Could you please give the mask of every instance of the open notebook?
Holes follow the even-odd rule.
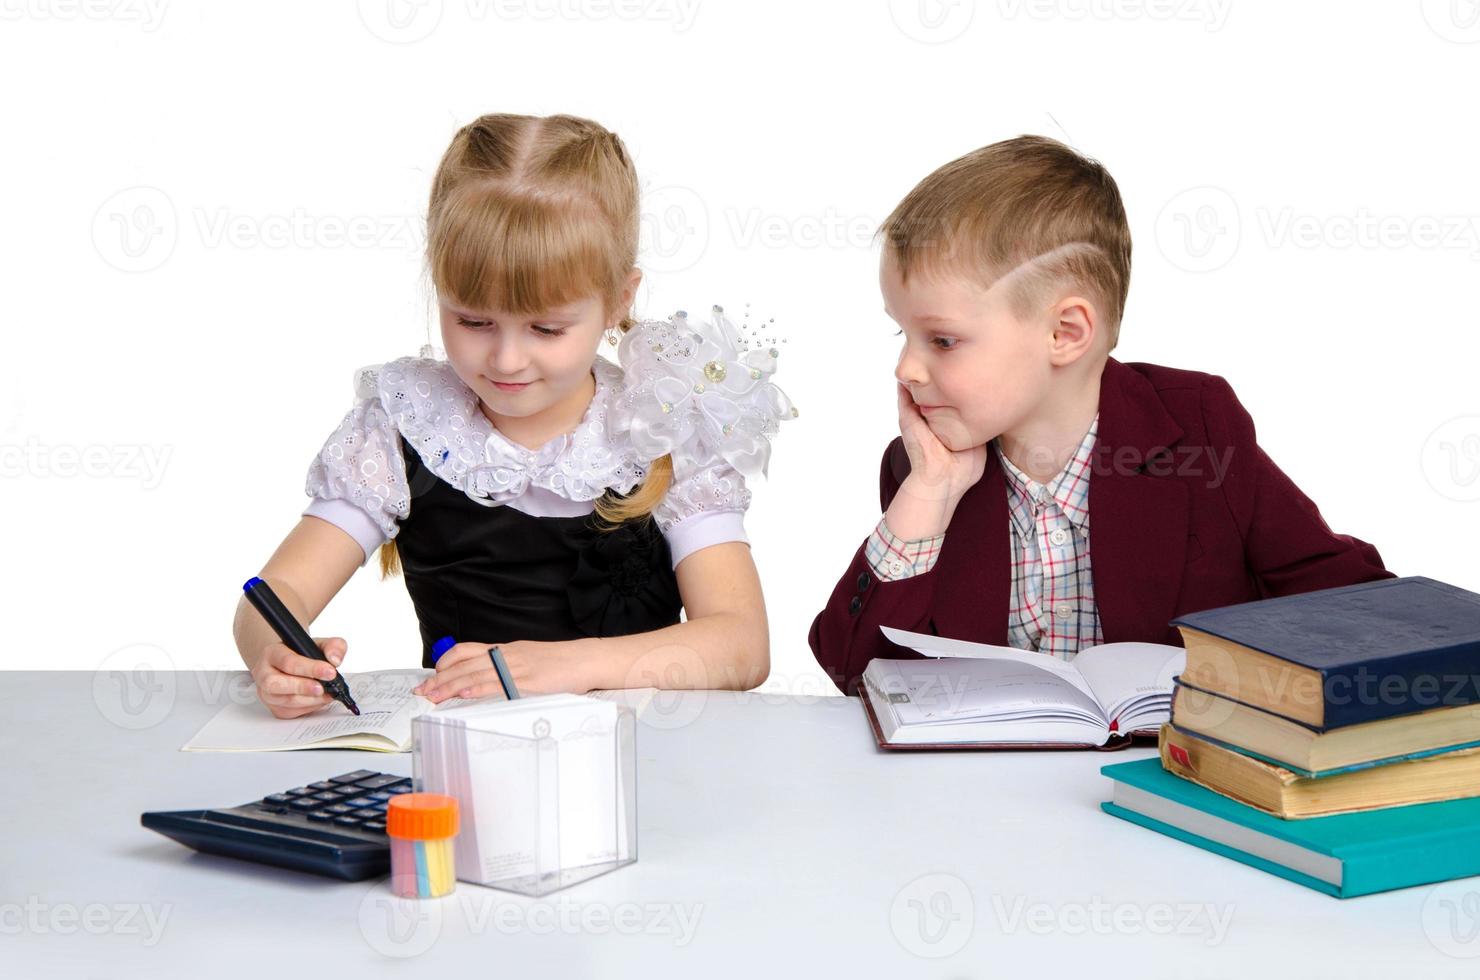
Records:
[[[1136,642],[1103,644],[1082,649],[1072,661],[1020,649],[956,640],[882,627],[890,641],[921,653],[927,660],[872,660],[863,673],[864,704],[881,748],[1122,747],[1133,733],[1154,737],[1160,724],[1169,718],[1173,678],[1181,672],[1186,657],[1182,647]]]
[[[437,704],[411,692],[423,679],[436,673],[434,669],[412,668],[342,674],[362,714],[355,716],[338,701],[299,719],[277,719],[260,700],[226,705],[182,747],[182,751],[220,752],[283,751],[303,749],[353,749],[380,752],[410,752],[412,745],[412,721],[417,715],[472,704],[475,700],[451,698]],[[655,689],[636,689],[623,691],[594,692],[589,696],[626,704],[641,716]]]

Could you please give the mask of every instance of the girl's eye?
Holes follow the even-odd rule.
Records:
[[[456,321],[463,326],[474,329],[480,329],[489,325],[488,321],[471,320],[465,317],[459,316]]]
[[[538,325],[533,325],[533,329],[542,336],[553,337],[563,336],[566,332],[564,328],[550,328]]]

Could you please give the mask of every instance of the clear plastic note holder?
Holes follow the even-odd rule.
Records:
[[[538,897],[630,864],[637,859],[635,713],[627,706],[574,695],[558,694],[439,707],[416,717],[413,724],[413,775],[417,791],[446,794],[458,800],[461,816],[455,847],[456,877],[462,881]]]

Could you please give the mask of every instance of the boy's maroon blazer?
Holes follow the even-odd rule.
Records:
[[[1146,641],[1181,645],[1180,635],[1169,620],[1192,611],[1391,577],[1374,546],[1330,530],[1314,503],[1259,449],[1253,422],[1226,381],[1215,375],[1108,358],[1101,380],[1097,440],[1088,492],[1090,557],[1095,601],[1105,642]],[[910,659],[919,655],[884,638],[881,626],[1005,646],[1010,582],[1008,509],[1004,478],[995,451],[989,449],[984,474],[958,504],[936,564],[929,573],[894,582],[877,580],[861,546],[810,629],[809,643],[819,663],[846,694],[856,693],[858,679],[871,658]],[[881,507],[886,510],[910,468],[901,438],[895,438],[885,451],[880,472]]]

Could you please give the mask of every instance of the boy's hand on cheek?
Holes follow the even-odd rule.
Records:
[[[984,444],[957,451],[945,446],[918,408],[904,385],[897,385],[900,432],[912,468],[888,509],[887,522],[892,533],[908,540],[930,537],[944,532],[962,496],[980,480],[985,468],[987,448]],[[951,414],[940,423],[960,426],[959,420]],[[964,427],[959,442],[970,442]]]

